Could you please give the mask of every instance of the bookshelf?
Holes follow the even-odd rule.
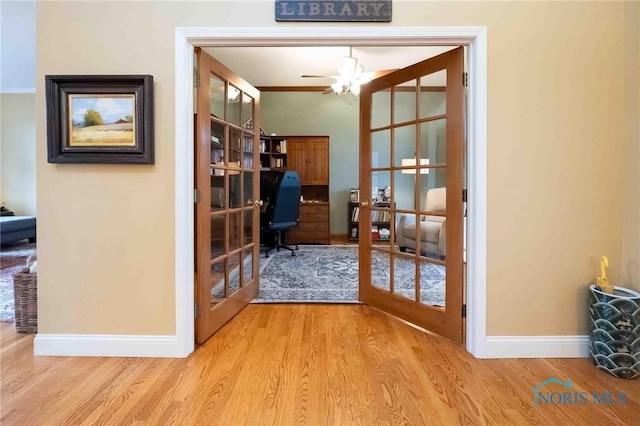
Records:
[[[287,139],[283,137],[260,135],[260,166],[262,171],[273,170],[283,170],[288,168],[287,163]]]
[[[372,206],[379,208],[386,208],[386,210],[378,210],[372,209],[370,213],[371,215],[371,236],[373,241],[388,241],[390,238],[390,223],[391,219],[390,202],[375,202]],[[361,210],[358,202],[348,202],[348,232],[347,239],[350,241],[359,241],[359,230],[360,214]]]

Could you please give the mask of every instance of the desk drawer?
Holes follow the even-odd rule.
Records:
[[[322,222],[314,223],[316,222],[303,222],[302,219],[298,225],[298,229],[301,231],[321,231],[328,232],[329,230],[329,225],[326,221]]]
[[[302,214],[313,213],[321,213],[328,214],[329,212],[329,207],[331,207],[327,204],[316,204],[318,205],[310,204],[304,204],[300,206],[300,213]]]
[[[316,243],[329,244],[329,231],[323,231],[303,230],[296,228],[294,228],[288,231],[287,237],[287,241],[289,244],[306,243]]]
[[[327,213],[300,213],[300,222],[309,223],[327,223],[329,222],[329,218]]]

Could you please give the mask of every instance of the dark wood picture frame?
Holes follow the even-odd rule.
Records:
[[[48,163],[154,164],[153,103],[153,75],[50,75],[45,77],[46,101]],[[93,113],[100,118],[89,122],[85,113],[83,123],[77,119],[89,104],[97,105]],[[104,121],[100,112],[110,115]]]

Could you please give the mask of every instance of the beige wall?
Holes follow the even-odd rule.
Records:
[[[35,113],[35,94],[12,94],[2,93],[0,97],[0,126],[1,187],[1,200],[9,210],[13,211],[17,215],[27,215],[32,216],[36,214],[36,171],[35,150],[36,146]]]
[[[40,274],[39,317],[41,333],[174,334],[174,174],[174,26],[306,26],[310,24],[276,24],[273,19],[273,1],[219,3],[151,2],[112,3],[86,2],[39,2],[37,6],[37,164]],[[622,276],[621,254],[626,214],[627,173],[637,182],[637,172],[625,172],[620,166],[629,155],[629,116],[624,111],[626,86],[619,74],[625,63],[625,29],[633,19],[625,19],[624,3],[565,2],[498,2],[494,3],[418,2],[394,1],[393,26],[430,25],[483,25],[488,27],[488,119],[487,326],[489,335],[570,335],[586,333],[585,288],[596,277],[598,256],[606,253],[612,260],[611,277],[615,282]],[[43,75],[58,73],[149,73],[155,77],[156,165],[150,166],[47,165],[45,156]]]

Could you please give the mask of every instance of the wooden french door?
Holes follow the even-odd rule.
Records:
[[[196,260],[195,294],[196,312],[195,330],[197,343],[202,343],[247,305],[259,293],[259,158],[259,91],[197,47],[196,51],[198,68],[195,162],[196,202]]]
[[[459,47],[445,53],[374,80],[362,87],[360,98],[361,167],[360,174],[360,297],[361,301],[457,342],[463,342],[463,48]],[[375,219],[390,215],[389,238],[380,240]]]

